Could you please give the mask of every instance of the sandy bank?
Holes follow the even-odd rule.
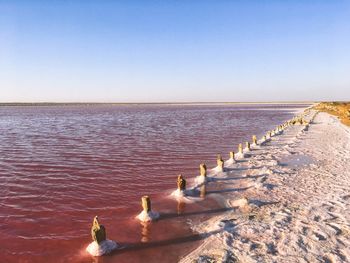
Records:
[[[221,184],[221,193],[226,199],[226,205],[232,209],[207,221],[193,227],[194,231],[208,235],[202,245],[181,260],[181,262],[350,262],[350,128],[344,125],[334,116],[321,112],[307,130],[303,131],[304,126],[299,125],[289,127],[280,135],[274,137],[265,145],[252,151],[250,157],[233,164],[227,168],[225,173],[211,183]],[[308,118],[316,112],[310,111]]]
[[[317,110],[329,113],[330,114],[337,116],[341,121],[343,123],[346,125],[350,126],[350,103],[348,102],[323,102],[316,105],[315,108]]]

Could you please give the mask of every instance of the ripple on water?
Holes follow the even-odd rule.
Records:
[[[227,157],[229,151],[236,150],[238,143],[251,139],[252,133],[259,136],[293,115],[292,110],[308,105],[200,105],[194,106],[176,105],[146,105],[123,106],[99,105],[94,106],[5,107],[0,107],[0,204],[2,259],[6,262],[30,261],[35,262],[56,262],[59,258],[63,261],[90,262],[90,258],[86,257],[85,248],[90,241],[90,227],[92,218],[98,214],[107,228],[107,235],[129,245],[133,248],[106,258],[103,262],[146,262],[155,257],[166,260],[174,261],[201,239],[192,235],[186,220],[203,219],[205,215],[201,213],[217,203],[209,199],[191,204],[179,204],[165,196],[168,190],[176,187],[176,177],[181,172],[187,179],[197,177],[199,163],[206,162],[209,167],[214,167],[217,153]],[[150,194],[153,206],[167,217],[151,225],[141,225],[134,218],[140,211],[140,196]],[[198,211],[192,215],[187,211]]]

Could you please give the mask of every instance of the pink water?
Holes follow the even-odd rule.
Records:
[[[261,136],[268,130],[292,117],[294,111],[308,105],[125,105],[103,105],[69,106],[0,106],[0,262],[175,262],[200,243],[202,238],[190,231],[189,223],[204,219],[220,210],[220,205],[210,195],[202,202],[181,207],[174,201],[166,197],[170,190],[176,188],[176,177],[180,172],[187,178],[197,176],[199,163],[204,162],[213,168],[217,153],[227,157],[229,151],[236,150],[239,143],[249,140],[253,134]],[[85,252],[85,247],[91,242],[90,226],[96,214],[107,229],[107,236],[125,246],[110,256],[94,259]],[[163,215],[163,219],[148,225],[141,225],[134,217],[141,211],[140,197],[145,194],[150,195],[153,201],[153,207]]]

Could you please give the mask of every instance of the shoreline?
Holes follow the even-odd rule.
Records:
[[[251,157],[246,159],[246,163],[234,164],[232,170],[222,175],[223,181],[230,182],[224,186],[234,189],[249,188],[245,191],[235,191],[228,193],[223,192],[227,207],[234,210],[213,217],[206,221],[192,227],[194,232],[205,235],[212,234],[202,242],[200,246],[184,257],[179,261],[184,263],[197,262],[348,262],[350,258],[350,214],[345,212],[350,206],[350,184],[348,179],[350,175],[349,155],[350,151],[350,129],[341,123],[337,118],[321,111],[307,130],[303,131],[303,126],[292,126],[287,128],[283,134],[273,137],[271,142],[254,151]],[[311,110],[308,118],[315,114],[316,110]]]

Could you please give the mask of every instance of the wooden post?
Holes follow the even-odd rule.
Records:
[[[234,160],[235,158],[235,154],[232,150],[229,154],[230,154],[230,159]]]
[[[217,156],[217,166],[221,172],[222,171],[224,170],[224,162],[220,154]]]
[[[246,142],[246,148],[249,152],[251,150],[250,145],[250,143],[248,142]]]
[[[99,224],[97,215],[96,217],[95,215],[92,226],[91,231],[92,240],[97,242],[99,244],[103,241],[107,240],[106,239],[106,231],[104,226]]]
[[[203,163],[201,164],[200,165],[200,175],[206,177],[207,175],[207,168],[205,164]]]
[[[181,173],[179,176],[178,174],[177,182],[177,186],[178,190],[182,191],[186,190],[186,181],[183,177]]]
[[[253,145],[257,145],[257,139],[256,135],[253,135],[252,138]]]
[[[142,206],[144,211],[148,213],[149,212],[151,211],[151,201],[149,197],[150,196],[143,196],[141,199]]]
[[[238,149],[239,154],[243,154],[243,147],[241,143],[240,142]]]

